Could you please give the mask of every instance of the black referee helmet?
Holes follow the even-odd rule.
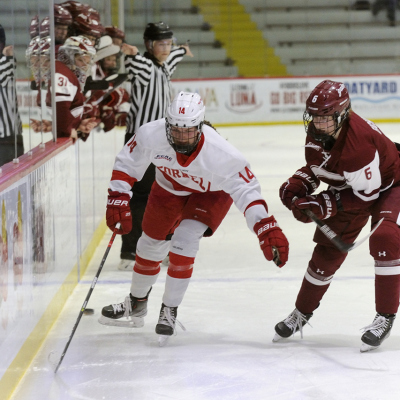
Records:
[[[1,24],[0,26],[0,56],[1,56],[6,43],[6,37],[4,29]]]
[[[157,40],[172,39],[173,35],[173,33],[169,26],[163,22],[159,21],[161,22],[155,23],[148,23],[146,26],[143,37],[145,41],[149,40],[153,41]]]

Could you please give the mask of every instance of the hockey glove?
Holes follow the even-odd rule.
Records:
[[[107,203],[106,218],[107,225],[113,232],[118,221],[121,224],[120,229],[116,232],[119,234],[125,234],[129,233],[132,229],[132,220],[130,206],[130,196],[126,193],[121,193],[117,191],[113,191],[109,190],[109,194]]]
[[[305,214],[303,210],[308,209],[312,211],[318,219],[326,219],[332,217],[336,214],[338,209],[336,200],[335,196],[330,190],[321,192],[317,195],[309,195],[299,199],[295,200],[292,206],[292,211],[295,218],[302,222],[306,223],[311,222],[311,219]]]
[[[256,223],[253,228],[259,239],[260,247],[264,254],[265,258],[269,261],[273,260],[278,267],[283,267],[286,263],[288,259],[289,244],[286,238],[275,219],[272,215]]]
[[[107,109],[103,108],[103,111],[101,115],[101,121],[103,124],[103,128],[104,132],[107,132],[111,130],[115,127],[116,122],[115,121],[115,116],[113,111],[109,108]]]
[[[302,198],[309,194],[313,193],[317,188],[319,184],[311,170],[307,167],[303,167],[297,171],[294,175],[281,185],[279,192],[280,198],[284,206],[291,210],[292,201],[294,197]]]

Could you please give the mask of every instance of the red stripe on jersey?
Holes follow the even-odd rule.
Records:
[[[118,180],[126,182],[132,187],[137,180],[138,179],[136,179],[121,171],[113,170],[112,174],[111,181],[116,180]]]
[[[159,169],[159,171],[163,174],[164,178],[172,184],[174,190],[179,191],[185,191],[193,193],[204,193],[204,192],[187,187],[180,184],[173,179],[168,175],[163,172],[163,171]]]
[[[261,200],[258,200],[254,201],[247,206],[244,213],[251,207],[257,205],[263,205],[268,213],[268,207],[265,201],[266,200],[259,199]]]

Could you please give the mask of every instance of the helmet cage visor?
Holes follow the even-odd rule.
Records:
[[[185,154],[189,154],[195,149],[201,138],[203,125],[203,121],[199,123],[199,125],[190,127],[184,126],[172,125],[166,117],[166,133],[167,139],[172,148],[178,153]]]
[[[303,122],[306,134],[311,136],[315,140],[323,143],[329,140],[343,126],[344,122],[348,116],[350,108],[349,105],[340,115],[339,112],[334,112],[333,115],[319,115],[311,114],[307,108],[303,115]]]

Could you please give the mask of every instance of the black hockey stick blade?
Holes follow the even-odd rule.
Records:
[[[128,74],[126,73],[122,73],[120,74],[114,74],[109,76],[105,78],[106,81],[113,84],[115,88],[119,86],[128,79]]]
[[[86,80],[84,88],[84,93],[85,93],[91,90],[107,90],[109,87],[109,82],[106,82],[108,81],[104,79],[102,80],[93,80],[93,79],[90,75]]]
[[[105,262],[120,226],[120,223],[117,223],[112,235],[97,272],[93,280],[90,288],[83,304],[80,311],[77,319],[75,323],[68,341],[65,346],[58,363],[55,368],[54,374],[55,372],[56,374],[62,362],[72,340],[79,323],[84,313],[89,300],[92,293],[96,284]]]
[[[367,235],[358,241],[351,244],[343,242],[341,238],[326,224],[316,217],[314,213],[308,209],[303,210],[306,215],[316,223],[318,227],[322,232],[341,252],[346,253],[353,250],[368,239],[376,230],[380,225],[384,219],[383,217]]]

